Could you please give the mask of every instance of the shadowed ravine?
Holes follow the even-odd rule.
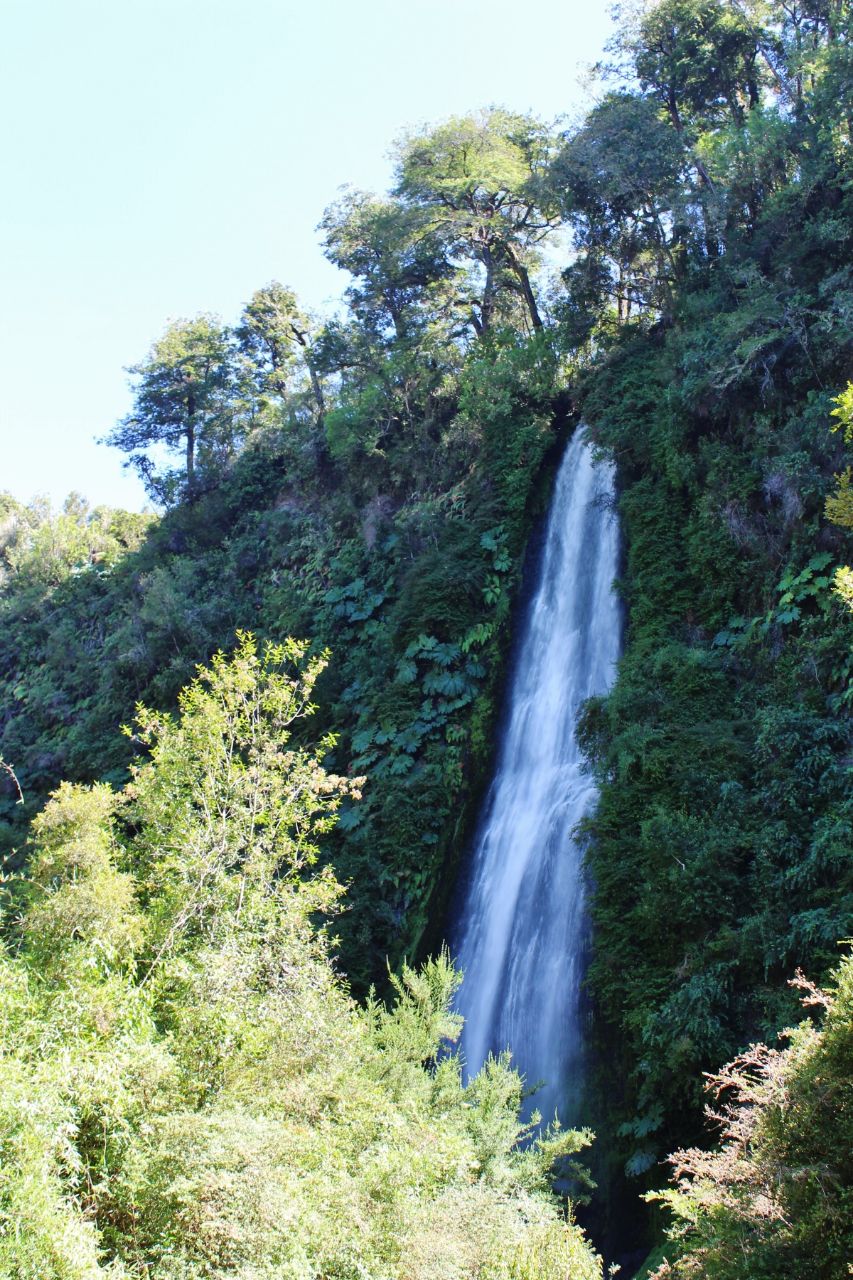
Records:
[[[612,467],[594,460],[580,428],[569,444],[558,473],[535,585],[525,617],[510,685],[504,733],[494,779],[485,802],[457,924],[455,951],[465,976],[457,1004],[465,1019],[463,1050],[469,1071],[477,1071],[489,1053],[509,1048],[529,1084],[544,1081],[531,1103],[549,1120],[556,1111],[564,1122],[575,1118],[582,1077],[583,1036],[581,987],[587,926],[582,850],[572,831],[595,803],[596,790],[576,741],[575,724],[583,700],[606,691],[614,676],[620,641],[619,607],[612,586],[617,567],[618,531],[611,509]]]

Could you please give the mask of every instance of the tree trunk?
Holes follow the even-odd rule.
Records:
[[[674,93],[670,89],[667,100],[667,109],[672,123],[680,138],[684,141],[684,130]],[[714,183],[702,161],[690,150],[691,157],[701,181],[709,190],[714,190]]]
[[[195,465],[195,429],[193,420],[191,418],[187,426],[186,437],[186,466],[187,488],[191,489],[194,483]]]
[[[396,304],[391,297],[386,295],[385,299],[392,322],[397,340],[402,342],[406,336],[406,328],[400,308]]]
[[[321,382],[312,362],[306,357],[306,363],[318,412],[318,423],[322,426],[324,421],[325,413],[325,401]]]
[[[186,473],[188,490],[192,489],[194,483],[195,469],[195,446],[196,442],[195,419],[196,404],[193,392],[190,388],[187,397],[186,457]]]
[[[495,266],[494,259],[491,249],[486,245],[481,250],[481,257],[486,270],[486,278],[484,286],[480,314],[481,337],[490,329],[494,307],[495,281]]]
[[[303,349],[303,354],[317,408],[319,426],[323,425],[325,414],[325,400],[320,380],[309,354],[307,333],[299,328],[291,322],[291,330],[296,340]]]
[[[522,293],[528,309],[534,331],[540,331],[543,327],[543,323],[539,312],[526,267],[518,259],[512,249],[507,248],[507,256],[513,271],[519,281]]]

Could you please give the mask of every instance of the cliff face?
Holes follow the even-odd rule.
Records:
[[[690,1130],[700,1099],[699,1073],[753,1039],[770,1035],[796,1013],[785,983],[799,965],[817,976],[833,964],[851,918],[849,761],[851,616],[835,589],[834,571],[850,557],[843,530],[825,521],[822,510],[844,460],[831,413],[850,364],[846,302],[832,290],[846,276],[851,214],[832,179],[824,189],[784,190],[754,230],[682,293],[680,314],[672,326],[621,342],[586,381],[585,411],[599,438],[619,459],[626,560],[622,584],[629,620],[626,652],[613,696],[588,710],[583,732],[603,783],[590,859],[596,888],[596,955],[591,979],[617,1060],[633,1081],[632,1168],[640,1168]],[[846,232],[842,240],[818,254],[819,227],[829,218]],[[769,240],[778,247],[771,264],[759,265]]]

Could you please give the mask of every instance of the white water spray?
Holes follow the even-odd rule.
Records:
[[[482,816],[454,949],[464,977],[457,1005],[465,1018],[462,1045],[468,1071],[475,1073],[488,1055],[509,1048],[528,1085],[545,1082],[532,1101],[546,1119],[572,1120],[581,1081],[583,1037],[581,987],[587,927],[582,850],[572,831],[594,805],[597,793],[575,738],[579,707],[589,697],[605,693],[613,680],[620,641],[619,607],[611,585],[617,570],[618,532],[612,509],[613,467],[593,461],[591,448],[579,428],[567,449],[557,477],[536,586],[524,623],[509,692],[508,716],[495,775]]]

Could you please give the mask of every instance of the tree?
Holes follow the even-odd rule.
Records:
[[[606,290],[617,299],[620,319],[627,319],[634,307],[662,307],[669,305],[678,271],[678,240],[684,236],[678,190],[684,162],[681,141],[673,128],[661,119],[654,101],[631,93],[610,94],[590,112],[580,129],[568,136],[550,168],[549,180],[561,208],[573,226],[576,243],[585,261],[570,268],[570,282],[589,281],[589,268],[594,262],[606,263]]]
[[[550,130],[531,117],[493,109],[477,115],[453,118],[438,128],[408,137],[399,146],[396,193],[412,205],[429,211],[431,228],[444,240],[450,253],[473,262],[480,269],[479,297],[471,301],[471,322],[480,336],[492,327],[499,301],[514,293],[520,297],[531,328],[542,329],[542,321],[530,277],[538,246],[557,228],[558,220],[543,178],[554,145]]]
[[[301,359],[308,374],[318,416],[321,422],[325,412],[325,398],[312,348],[313,338],[309,318],[300,310],[295,292],[273,280],[269,285],[256,291],[244,309],[236,334],[241,349],[250,359],[261,394],[273,392],[282,399],[287,395],[289,378]]]
[[[770,4],[752,0],[739,0],[735,7],[752,21],[757,32],[760,55],[771,76],[774,89],[799,120],[808,115],[818,121],[823,115],[834,116],[846,104],[848,123],[851,100],[850,83],[850,55],[851,13],[846,0],[770,0]],[[814,92],[819,81],[826,77],[832,82],[828,98]]]
[[[353,314],[370,329],[381,332],[390,325],[397,341],[406,341],[414,336],[419,308],[426,302],[435,302],[435,286],[455,274],[446,254],[441,238],[430,224],[430,211],[417,207],[408,207],[399,200],[382,200],[361,191],[351,190],[326,211],[320,225],[325,234],[325,255],[336,265],[351,274],[356,282],[346,291]]]
[[[326,256],[354,278],[346,291],[350,320],[329,322],[316,345],[320,362],[338,377],[337,404],[326,420],[326,434],[332,456],[370,484],[377,455],[400,455],[400,445],[410,448],[413,441],[436,429],[436,411],[449,374],[462,356],[460,339],[469,326],[467,319],[460,324],[457,286],[460,273],[428,209],[396,199],[381,199],[352,189],[326,211],[321,227],[325,233]]]
[[[718,0],[662,0],[658,3],[641,5],[637,19],[620,33],[615,46],[627,54],[642,89],[658,100],[687,150],[704,193],[714,192],[715,184],[696,142],[704,131],[720,126],[727,118],[742,127],[748,111],[760,103],[759,28],[738,6]],[[713,234],[708,230],[708,253],[716,254]]]
[[[193,319],[172,322],[144,360],[128,370],[135,379],[133,409],[108,435],[105,441],[131,455],[125,465],[133,466],[143,479],[151,496],[160,501],[173,500],[184,486],[191,493],[196,485],[198,467],[209,469],[228,458],[241,437],[244,419],[238,393],[238,380],[231,334],[214,316],[201,315]],[[185,470],[160,472],[148,451],[162,445],[169,452],[183,452]]]
[[[152,513],[136,514],[106,507],[90,508],[89,503],[76,492],[66,498],[61,512],[55,513],[43,498],[24,506],[7,495],[0,494],[0,517],[4,516],[0,530],[0,587],[15,582],[16,587],[25,591],[50,591],[71,576],[88,570],[112,568],[127,552],[137,549],[156,517]]]
[[[760,98],[759,56],[756,26],[739,7],[719,0],[663,0],[647,8],[637,30],[628,42],[641,86],[658,97],[679,135],[721,123],[727,114],[736,124],[743,124],[747,110],[758,105]],[[700,167],[700,178],[708,182]]]

